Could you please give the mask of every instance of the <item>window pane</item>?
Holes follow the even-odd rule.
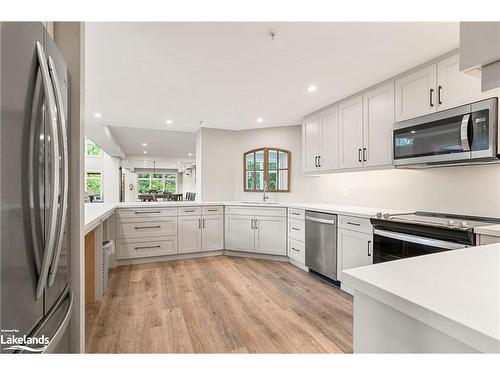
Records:
[[[248,170],[253,170],[254,168],[254,153],[248,153],[250,154],[246,154],[246,159],[245,163],[247,171]]]
[[[90,140],[87,140],[86,149],[86,154],[90,156],[100,156],[102,151],[100,147]]]
[[[176,191],[176,181],[171,179],[167,179],[165,182],[165,191],[169,192],[170,193],[175,193]]]
[[[280,150],[279,155],[279,168],[281,169],[288,168],[288,154],[285,152],[281,152]]]
[[[174,174],[165,174],[165,179],[168,180],[175,181],[176,179],[176,175]]]
[[[279,184],[278,189],[281,190],[288,190],[288,170],[280,170],[279,173]]]
[[[138,179],[138,192],[141,194],[147,193],[150,189],[149,180],[147,179]]]
[[[160,179],[164,178],[163,177],[163,174],[159,173],[161,174],[156,173],[158,174],[154,174],[153,178]]]
[[[255,186],[257,191],[261,191],[263,190],[264,172],[262,171],[257,171],[256,174]]]
[[[87,172],[87,178],[99,178],[100,180],[101,174],[100,172],[99,172]]]
[[[163,187],[162,180],[160,179],[152,179],[151,182],[151,190],[159,191],[163,191]]]
[[[277,157],[278,153],[277,150],[269,150],[268,153],[268,169],[270,170],[274,170],[278,169],[277,162]]]
[[[276,191],[277,189],[277,171],[269,171],[268,180],[268,190],[271,191]]]
[[[245,185],[247,190],[253,190],[254,188],[255,177],[255,173],[253,172],[247,172],[246,175],[246,181]]]
[[[263,170],[264,168],[264,150],[255,152],[255,169],[259,170]]]
[[[86,191],[91,194],[96,195],[101,195],[102,180],[101,179],[101,173],[95,172],[87,172]]]
[[[139,173],[138,176],[138,178],[148,178],[150,177],[150,173]]]

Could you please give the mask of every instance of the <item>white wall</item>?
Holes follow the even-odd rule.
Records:
[[[182,192],[185,194],[187,192],[196,192],[197,187],[196,186],[196,167],[194,166],[190,168],[191,170],[191,174],[189,175],[186,174],[186,171],[183,172],[182,177],[183,184],[182,188]]]
[[[135,172],[131,171],[128,169],[124,169],[123,171],[125,175],[125,202],[133,202],[138,200],[137,183],[137,175]]]
[[[256,148],[267,147],[276,147],[285,149],[291,152],[291,157],[290,192],[273,193],[269,193],[270,201],[292,201],[296,202],[304,200],[304,177],[301,170],[301,125],[290,126],[248,130],[235,132],[233,149],[234,157],[235,178],[234,183],[234,199],[240,201],[247,201],[262,200],[262,192],[244,192],[243,171],[243,154],[248,151]]]

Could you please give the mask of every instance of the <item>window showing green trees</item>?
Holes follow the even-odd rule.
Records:
[[[99,172],[86,172],[86,191],[90,194],[94,195],[98,198],[102,197],[102,174]]]
[[[157,173],[155,174],[147,172],[138,173],[138,193],[141,194],[147,193],[151,191],[159,192],[163,192],[176,193],[176,173]]]
[[[102,154],[102,149],[92,141],[90,139],[86,138],[86,155],[89,156],[101,156]]]
[[[274,148],[262,148],[249,151],[243,155],[244,161],[244,191],[258,191],[263,192],[265,185],[268,191],[279,192],[290,192],[290,186],[289,176],[290,166],[290,151]]]

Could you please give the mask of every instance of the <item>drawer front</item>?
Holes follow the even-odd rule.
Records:
[[[305,220],[305,210],[301,209],[288,208],[288,217],[291,218],[301,220]]]
[[[179,207],[178,211],[178,215],[181,216],[200,216],[201,214],[201,207]]]
[[[295,240],[296,239],[290,238],[289,237],[288,246],[288,255],[289,257],[298,261],[302,263],[305,263],[305,246],[304,242]]]
[[[155,236],[164,236],[177,235],[177,218],[174,218],[161,221],[127,222],[118,222],[117,227],[117,238],[123,239],[124,238],[139,238]]]
[[[131,208],[122,209],[118,209],[118,218],[123,220],[130,219],[141,219],[145,218],[166,217],[177,216],[177,207],[173,207],[167,208],[163,207],[159,208],[155,208],[147,207],[145,208],[141,207],[130,209]]]
[[[300,241],[305,241],[305,221],[289,218],[288,221],[288,229],[289,237],[293,238]]]
[[[259,207],[251,206],[247,207],[243,206],[227,206],[225,213],[231,215],[257,216],[267,216],[282,217],[286,217],[286,208],[276,207]]]
[[[177,236],[170,236],[168,237],[163,237],[156,239],[146,241],[142,240],[138,241],[118,241],[117,251],[116,255],[117,259],[128,259],[145,257],[169,255],[177,254]]]
[[[340,228],[371,234],[373,231],[372,226],[369,219],[349,216],[340,215],[338,221],[338,225]]]
[[[202,215],[222,215],[223,213],[223,206],[206,206],[202,207]]]

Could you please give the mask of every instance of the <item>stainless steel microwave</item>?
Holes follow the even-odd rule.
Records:
[[[498,139],[498,98],[493,98],[404,121],[395,124],[393,131],[393,164],[397,167],[419,167],[469,163],[474,162],[483,162],[498,161],[499,150]]]

